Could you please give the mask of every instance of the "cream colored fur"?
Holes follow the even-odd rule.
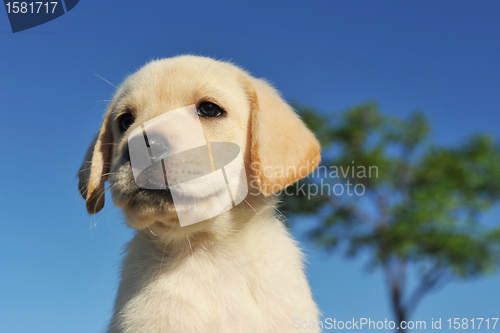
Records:
[[[127,79],[115,94],[106,114],[100,131],[90,148],[80,171],[80,192],[86,200],[89,213],[98,212],[104,206],[104,182],[109,179],[114,204],[123,210],[128,224],[138,231],[128,246],[113,315],[107,333],[160,333],[170,332],[265,333],[295,332],[294,319],[318,322],[318,312],[304,273],[303,255],[276,214],[277,198],[271,194],[307,175],[319,162],[319,143],[300,119],[269,84],[228,63],[201,57],[184,56],[151,62]],[[226,141],[238,144],[244,155],[250,193],[244,202],[219,216],[183,228],[179,226],[174,205],[160,192],[142,191],[135,185],[129,163],[124,156],[128,133],[140,124],[165,112],[205,101],[216,103],[226,111],[224,117],[201,120],[207,141]],[[135,122],[124,134],[119,131],[118,122],[123,112],[135,116]],[[276,167],[284,167],[281,173],[276,173]]]

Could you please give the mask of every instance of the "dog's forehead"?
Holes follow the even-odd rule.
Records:
[[[235,66],[210,59],[184,58],[177,60],[176,58],[156,61],[148,64],[131,76],[127,83],[128,89],[132,95],[147,95],[160,98],[169,95],[173,97],[188,96],[201,90],[201,93],[230,92],[238,88],[238,77],[242,75]]]
[[[245,93],[240,83],[244,73],[241,69],[231,64],[201,57],[186,56],[182,57],[153,61],[149,63],[128,78],[117,92],[115,96],[115,109],[129,108],[133,113],[148,109],[148,117],[171,110],[197,103],[203,99],[214,102],[229,108],[240,101],[246,99]],[[133,114],[139,117],[140,114]]]

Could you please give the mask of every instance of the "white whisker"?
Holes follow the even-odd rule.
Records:
[[[95,75],[96,76],[100,78],[115,88],[118,89],[118,87],[112,84],[112,83],[105,79],[97,73],[96,72],[94,73]]]

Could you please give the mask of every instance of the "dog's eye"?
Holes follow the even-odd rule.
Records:
[[[123,133],[124,132],[133,124],[135,120],[133,116],[130,114],[125,114],[119,118],[119,123],[120,129]]]
[[[221,116],[224,112],[219,106],[210,102],[204,102],[199,105],[198,110],[198,115],[204,117],[217,117]]]

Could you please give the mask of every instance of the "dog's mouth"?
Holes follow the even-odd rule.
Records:
[[[130,215],[140,216],[149,220],[153,218],[162,223],[171,226],[174,222],[178,223],[177,214],[194,209],[196,205],[195,201],[204,201],[210,197],[204,198],[203,191],[189,191],[179,199],[179,195],[177,193],[177,201],[175,205],[171,190],[164,180],[163,173],[159,173],[157,168],[151,168],[151,170],[146,170],[138,176],[141,178],[134,179],[130,163],[126,162],[111,173],[110,180],[111,192],[114,204]],[[216,197],[219,192],[212,189],[212,196]],[[137,180],[139,180],[143,186],[138,186]]]
[[[137,187],[134,191],[127,192],[126,199],[122,193],[121,203],[119,207],[134,211],[148,211],[155,214],[162,213],[168,213],[174,208],[172,195],[169,189],[159,190],[146,189]]]
[[[155,214],[163,212],[167,213],[171,211],[173,207],[173,200],[169,187],[154,173],[144,172],[141,179],[145,184],[149,184],[153,188],[159,189],[144,188],[137,185],[132,172],[129,161],[118,167],[116,171],[112,172],[109,181],[110,181],[112,198],[117,207],[133,211],[148,211]]]
[[[217,216],[233,208],[242,201],[247,194],[247,180],[243,161],[240,150],[236,144],[222,142],[210,144],[211,154],[208,145],[197,147],[169,157],[155,161],[151,159],[145,163],[135,163],[131,152],[131,162],[123,159],[122,165],[116,170],[112,170],[110,180],[113,198],[116,206],[123,209],[128,216],[132,215],[149,221],[161,215],[162,219],[166,216],[176,215],[181,226],[197,223]]]

